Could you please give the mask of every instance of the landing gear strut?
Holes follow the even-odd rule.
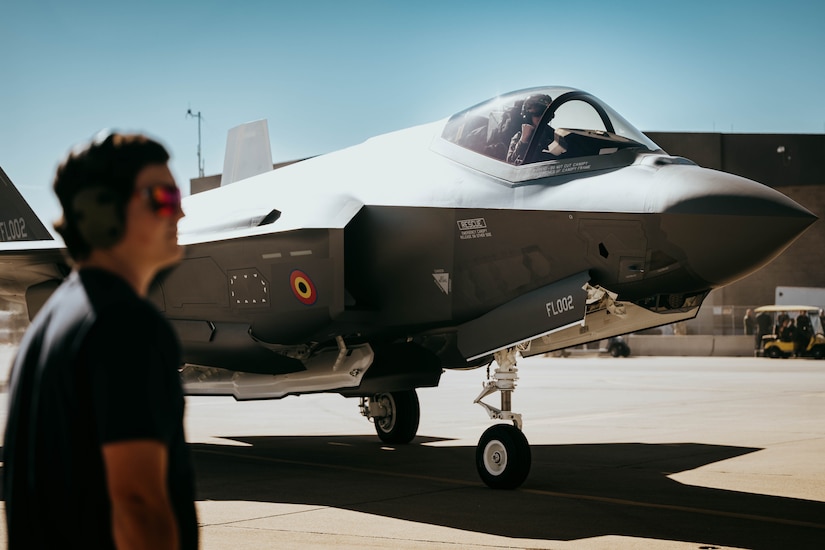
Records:
[[[490,487],[496,489],[514,489],[521,485],[529,474],[531,463],[531,453],[528,441],[521,431],[523,425],[521,415],[511,411],[511,398],[516,385],[517,378],[516,358],[517,348],[511,348],[494,353],[496,369],[474,402],[484,407],[491,419],[512,421],[514,425],[498,424],[487,429],[480,439],[476,451],[476,466],[481,479]],[[497,391],[501,392],[501,409],[497,408],[480,401],[485,397]]]
[[[368,398],[361,398],[360,408],[363,415],[374,421],[377,434],[383,442],[391,444],[407,444],[415,437],[418,428],[420,416],[420,407],[418,398],[415,390],[381,393]]]

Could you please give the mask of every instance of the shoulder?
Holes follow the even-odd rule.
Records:
[[[153,304],[137,295],[121,280],[109,280],[98,278],[90,278],[84,281],[94,313],[94,323],[88,335],[87,345],[98,346],[107,350],[118,350],[123,357],[123,350],[129,350],[129,355],[141,356],[151,352],[158,344],[175,343],[175,337],[170,325]]]
[[[59,286],[37,312],[21,343],[18,356],[27,355],[30,351],[42,357],[53,352],[59,355],[68,352],[72,347],[74,342],[81,340],[95,321],[94,310],[76,272],[72,272]]]
[[[162,316],[150,302],[138,296],[130,286],[120,277],[99,269],[83,269],[78,274],[78,278],[84,289],[99,324],[116,323],[121,326],[136,323],[144,324],[149,321],[155,324],[162,321]]]

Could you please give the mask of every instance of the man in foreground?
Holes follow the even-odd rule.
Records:
[[[198,548],[192,469],[183,432],[184,399],[178,374],[180,349],[171,327],[145,297],[157,272],[176,263],[183,253],[177,243],[177,223],[182,216],[180,193],[167,165],[169,157],[162,145],[141,135],[111,134],[69,154],[58,169],[53,186],[64,211],[56,226],[76,267],[38,313],[22,341],[10,375],[8,420],[4,444],[4,486],[9,548],[54,548],[68,545],[90,548]]]

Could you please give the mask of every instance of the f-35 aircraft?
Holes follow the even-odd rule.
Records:
[[[227,394],[239,399],[266,399],[313,392],[335,392],[360,399],[361,412],[373,421],[379,438],[389,443],[407,443],[416,435],[419,418],[418,387],[437,386],[442,371],[496,364],[477,400],[498,423],[481,435],[475,462],[482,481],[494,488],[517,488],[530,470],[530,449],[512,401],[517,379],[516,356],[547,352],[694,317],[708,292],[753,272],[784,250],[816,217],[777,191],[744,178],[699,167],[687,159],[670,156],[600,100],[582,91],[558,86],[518,91],[491,99],[441,121],[372,138],[359,145],[254,176],[186,198],[180,232],[186,259],[157,280],[150,296],[176,329],[184,349],[183,381],[189,394]],[[0,189],[0,297],[23,301],[32,317],[69,270],[60,247],[7,180]],[[500,407],[481,401],[498,391]]]

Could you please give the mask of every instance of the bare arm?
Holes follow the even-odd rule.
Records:
[[[167,488],[168,452],[165,444],[154,440],[131,440],[103,445],[103,452],[109,493],[112,505],[112,519],[114,539],[118,550],[147,549],[156,550],[177,549],[179,545],[177,526]]]

